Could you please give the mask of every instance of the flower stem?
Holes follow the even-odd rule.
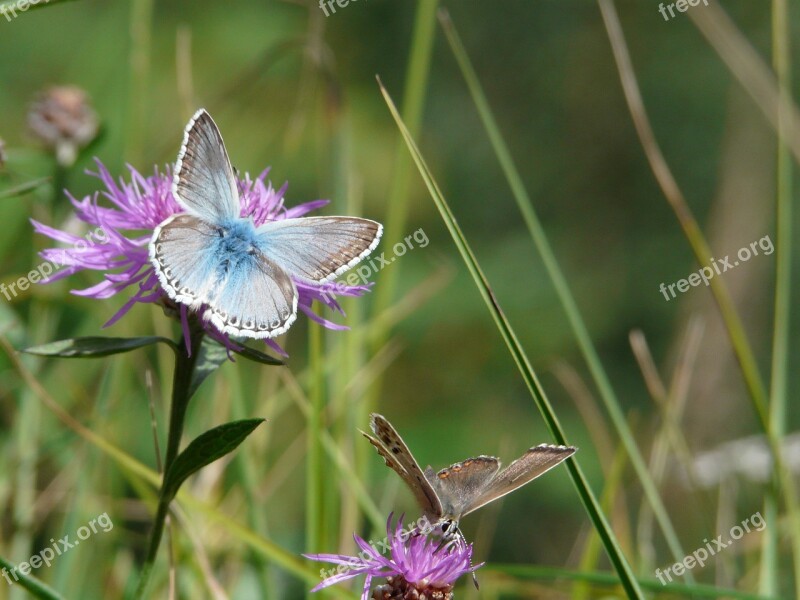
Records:
[[[136,599],[144,598],[149,579],[157,556],[171,500],[171,496],[166,492],[164,484],[168,472],[178,454],[184,426],[186,413],[190,398],[189,392],[204,332],[199,328],[192,328],[190,349],[189,353],[180,339],[177,344],[178,348],[173,379],[173,385],[167,445],[164,461],[164,470],[158,505],[150,538],[149,548],[134,597]]]

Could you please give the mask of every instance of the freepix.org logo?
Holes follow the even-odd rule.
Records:
[[[31,7],[41,3],[45,4],[49,2],[49,0],[19,0],[15,3],[0,6],[0,12],[9,22],[17,17],[17,11],[21,12],[25,12]]]
[[[759,240],[739,249],[736,255],[736,259],[732,259],[729,254],[720,259],[710,258],[710,264],[691,274],[686,278],[677,281],[668,285],[661,283],[659,289],[667,301],[676,298],[676,292],[683,293],[702,283],[707,286],[715,275],[720,275],[759,255],[759,248],[765,256],[773,253],[775,249],[770,236],[766,235]]]
[[[708,559],[730,546],[752,530],[761,531],[766,527],[766,523],[759,511],[742,521],[740,525],[735,525],[729,530],[729,539],[724,539],[724,533],[709,541],[706,537],[703,541],[705,545],[698,548],[692,553],[685,556],[683,560],[663,569],[656,569],[655,574],[661,584],[666,585],[667,581],[672,582],[673,575],[680,576],[698,566],[702,568]]]
[[[10,570],[6,568],[0,569],[0,574],[10,586],[19,581],[19,575],[27,576],[34,570],[45,566],[49,567],[54,560],[98,532],[106,533],[112,530],[114,525],[107,512],[89,521],[86,525],[79,527],[75,534],[77,539],[71,539],[71,535],[66,535],[58,540],[51,538],[50,545],[33,555],[26,561],[19,563]]]
[[[416,248],[426,248],[430,241],[424,229],[420,228],[404,237],[402,241],[396,243],[391,249],[392,255],[388,256],[383,252],[367,261],[360,263],[358,267],[349,272],[343,280],[325,284],[322,289],[322,296],[326,301],[334,299],[336,295],[344,294],[348,290],[346,286],[367,285],[371,276],[393,263],[400,257],[404,256],[407,252]]]

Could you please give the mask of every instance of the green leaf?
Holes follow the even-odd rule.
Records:
[[[92,337],[70,338],[24,349],[21,351],[30,354],[44,356],[52,356],[68,358],[82,358],[101,357],[126,352],[157,343],[162,342],[175,349],[173,342],[165,338],[156,336],[129,338],[100,337]]]
[[[265,419],[255,418],[236,421],[218,426],[202,434],[192,441],[182,453],[178,455],[165,477],[163,497],[171,500],[175,495],[184,481],[195,472],[236,449],[247,436],[255,430]]]
[[[271,356],[247,346],[239,346],[240,349],[235,349],[233,350],[236,354],[249,360],[263,364],[274,366],[285,366],[284,362]]]
[[[228,358],[228,352],[226,348],[209,337],[205,337],[201,345],[189,388],[188,397],[192,397],[205,379],[223,364]],[[231,350],[237,354],[252,361],[267,365],[282,366],[283,362],[257,350],[246,346],[240,346],[241,350]]]
[[[222,345],[210,338],[204,337],[198,354],[197,361],[192,376],[187,397],[192,397],[204,380],[218,368],[229,358],[226,350]]]
[[[47,183],[52,178],[48,177],[42,178],[26,182],[11,188],[1,191],[0,192],[0,199],[22,196]]]

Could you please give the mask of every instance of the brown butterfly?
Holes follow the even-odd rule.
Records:
[[[384,459],[387,465],[397,473],[412,491],[425,516],[440,527],[445,536],[459,535],[458,524],[462,517],[487,504],[519,488],[556,466],[576,452],[576,447],[543,444],[530,448],[519,458],[502,470],[499,458],[488,456],[480,456],[468,459],[436,472],[429,466],[423,471],[398,433],[385,417],[372,413],[370,423],[374,436],[362,432]]]

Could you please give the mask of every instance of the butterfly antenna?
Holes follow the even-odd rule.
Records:
[[[454,523],[454,536],[452,541],[451,539],[451,543],[460,542],[466,546],[467,542],[465,537],[458,524],[459,523]],[[476,589],[479,590],[479,583],[476,576],[473,563],[472,557],[470,554],[469,561],[470,570],[472,577],[473,583]]]

